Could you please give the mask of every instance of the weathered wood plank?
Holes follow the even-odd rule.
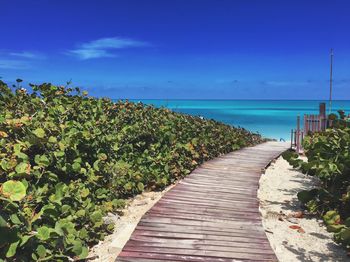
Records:
[[[240,251],[220,251],[202,250],[198,249],[198,250],[179,248],[171,248],[153,247],[131,246],[129,247],[127,243],[123,250],[128,251],[133,251],[149,253],[165,254],[182,255],[194,255],[206,257],[232,258],[241,259],[251,259],[263,261],[272,261],[272,259],[275,259],[275,255],[273,253],[267,254],[259,254],[251,252],[247,252],[239,250]]]
[[[259,237],[255,237],[247,235],[243,236],[236,235],[224,236],[220,234],[214,234],[205,233],[207,234],[200,233],[202,234],[191,233],[165,232],[160,231],[144,230],[143,231],[136,229],[133,234],[131,238],[140,236],[147,237],[153,237],[167,239],[173,239],[177,240],[188,239],[193,239],[197,240],[200,239],[211,240],[215,240],[222,241],[224,245],[230,245],[230,242],[247,243],[255,243],[258,245],[261,243],[268,243],[267,238],[263,234]]]
[[[139,262],[163,261],[225,262],[240,261],[277,261],[268,241],[264,230],[262,226],[257,197],[258,182],[263,169],[268,165],[270,161],[288,148],[287,144],[275,142],[268,142],[257,146],[239,150],[206,162],[181,181],[148,211],[143,217],[117,259],[122,262],[130,261]]]

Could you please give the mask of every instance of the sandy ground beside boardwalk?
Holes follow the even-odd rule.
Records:
[[[322,221],[303,213],[296,195],[300,190],[309,189],[318,184],[315,178],[309,177],[295,170],[281,157],[272,163],[260,180],[260,188],[258,194],[260,202],[260,208],[263,218],[263,224],[270,242],[280,262],[311,261],[350,261],[346,254],[345,250],[338,246],[332,239],[332,234],[328,233],[323,225]]]

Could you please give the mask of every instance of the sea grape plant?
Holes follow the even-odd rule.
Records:
[[[109,212],[118,212],[124,205],[125,199],[146,190],[158,190],[186,175],[204,161],[228,152],[263,141],[260,135],[254,134],[242,128],[236,128],[215,121],[173,112],[164,108],[156,108],[139,103],[124,101],[114,102],[106,98],[93,98],[76,88],[57,86],[51,84],[31,85],[32,92],[28,92],[20,86],[20,81],[13,89],[0,80],[0,261],[63,261],[84,259],[88,256],[89,247],[95,244],[113,230],[113,224],[106,224],[103,218]]]
[[[350,249],[350,129],[344,123],[340,123],[336,127],[330,128],[323,132],[311,134],[305,138],[304,144],[303,144],[308,161],[305,162],[298,158],[297,153],[287,152],[283,156],[296,168],[309,175],[318,177],[320,182],[320,186],[309,190],[305,190],[298,193],[299,200],[312,212],[322,216],[329,232],[334,232],[335,240]]]

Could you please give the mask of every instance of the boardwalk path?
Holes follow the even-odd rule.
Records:
[[[207,162],[195,170],[171,190],[148,212],[143,217],[117,259],[122,262],[131,261],[147,262],[154,261],[208,261],[212,262],[223,261],[277,261],[268,241],[261,222],[257,197],[258,184],[262,169],[273,159],[289,147],[286,143],[269,142],[256,146],[239,150]]]

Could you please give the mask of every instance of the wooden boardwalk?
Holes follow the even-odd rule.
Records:
[[[268,142],[260,145],[239,150],[206,162],[181,181],[172,189],[143,216],[129,240],[116,260],[121,262],[132,261],[144,262],[159,261],[205,261],[209,262],[244,261],[278,261],[271,247],[262,226],[257,197],[258,184],[261,172],[271,161],[288,148],[288,143]]]

